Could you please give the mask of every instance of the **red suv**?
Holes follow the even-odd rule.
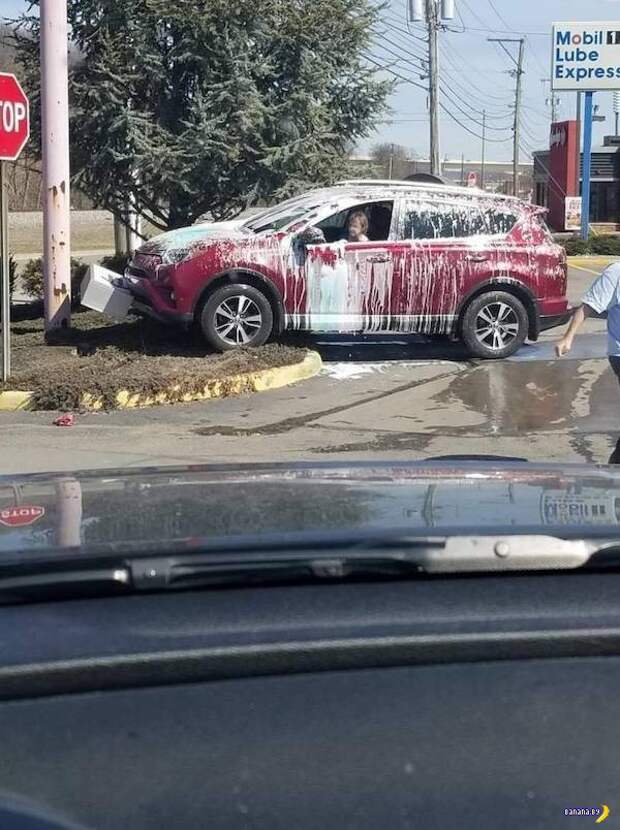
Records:
[[[516,351],[527,337],[535,341],[540,331],[567,320],[566,261],[563,249],[554,243],[542,219],[543,209],[514,199],[467,188],[403,182],[347,181],[333,187],[312,191],[242,220],[198,225],[156,236],[136,252],[125,273],[123,285],[133,293],[135,309],[167,321],[199,325],[207,341],[217,350],[259,345],[286,329],[320,332],[415,332],[460,337],[473,355],[486,358],[506,357]],[[347,241],[347,224],[350,213],[363,211],[368,221],[367,241]]]

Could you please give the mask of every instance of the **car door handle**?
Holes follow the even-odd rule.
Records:
[[[391,258],[388,254],[383,256],[372,256],[368,257],[368,261],[372,263],[382,263],[389,262]]]
[[[465,257],[466,261],[475,262],[484,262],[488,260],[488,256],[481,254],[472,254]]]

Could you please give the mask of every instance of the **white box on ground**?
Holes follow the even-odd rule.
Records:
[[[81,304],[87,307],[106,314],[117,320],[121,320],[125,318],[133,301],[133,297],[129,291],[114,285],[113,281],[119,279],[120,275],[101,266],[95,264],[90,266],[82,282],[81,289]]]

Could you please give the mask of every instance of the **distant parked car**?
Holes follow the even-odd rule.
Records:
[[[503,358],[515,352],[527,338],[536,340],[540,332],[567,320],[566,261],[564,250],[553,242],[539,208],[516,199],[472,189],[422,183],[383,181],[346,181],[332,187],[312,191],[242,220],[197,225],[158,236],[137,250],[125,273],[123,283],[133,295],[135,309],[167,321],[188,325],[196,323],[215,350],[260,345],[287,329],[320,332],[410,332],[450,335],[461,339],[473,355],[484,358]],[[363,210],[368,220],[368,241],[351,242],[346,239],[349,214]]]

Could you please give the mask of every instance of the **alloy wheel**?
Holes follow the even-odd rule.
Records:
[[[215,310],[215,329],[219,337],[226,343],[238,346],[248,345],[255,338],[263,323],[263,319],[261,311],[255,302],[249,297],[243,294],[227,297]]]
[[[503,350],[515,340],[519,333],[519,319],[515,310],[506,303],[500,301],[489,303],[481,308],[476,317],[475,332],[476,338],[481,345],[488,349],[495,351]]]

